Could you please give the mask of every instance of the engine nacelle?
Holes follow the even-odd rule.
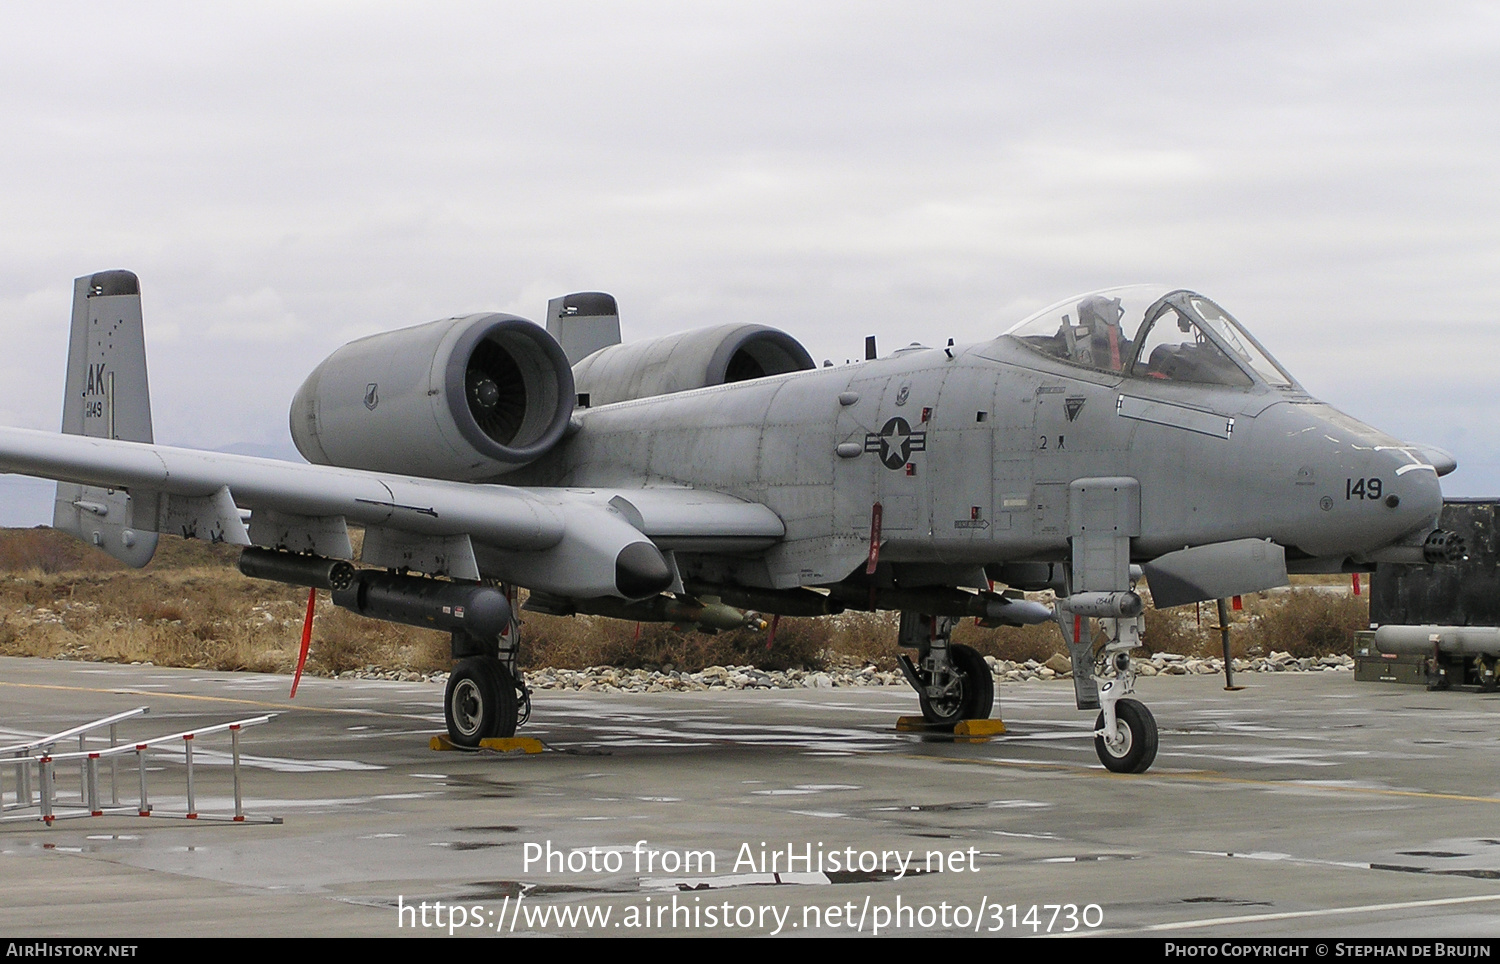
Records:
[[[620,344],[601,349],[580,361],[573,370],[577,391],[590,407],[815,368],[813,360],[801,343],[780,330],[757,324],[733,324],[683,332],[645,341]]]
[[[370,336],[342,346],[314,369],[295,395],[290,412],[290,432],[300,453],[312,463],[457,480],[474,480],[496,476],[530,463],[555,445],[567,428],[575,400],[573,376],[561,347],[543,328],[523,319],[505,314],[476,314]]]

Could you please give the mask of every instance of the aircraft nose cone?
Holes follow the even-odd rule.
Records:
[[[1435,526],[1443,505],[1443,496],[1437,473],[1421,452],[1406,446],[1381,446],[1363,467],[1363,476],[1357,468],[1353,477],[1344,479],[1345,505],[1365,523],[1368,534],[1380,543],[1389,544]]]
[[[1361,557],[1416,539],[1435,526],[1444,502],[1436,468],[1422,447],[1407,444],[1322,403],[1288,408],[1280,425],[1295,445],[1286,450],[1301,462],[1292,488],[1299,522],[1290,528],[1288,544],[1318,557],[1352,556]]]
[[[1383,501],[1388,508],[1399,510],[1413,518],[1416,523],[1435,519],[1442,509],[1443,497],[1436,467],[1426,461],[1425,453],[1402,447],[1387,450],[1381,453],[1384,457],[1379,472],[1387,479]]]

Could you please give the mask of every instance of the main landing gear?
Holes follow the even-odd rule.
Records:
[[[517,665],[520,641],[518,624],[512,619],[509,630],[496,639],[480,640],[458,631],[452,635],[452,652],[455,663],[450,674],[445,694],[445,717],[450,742],[457,747],[477,748],[484,739],[513,737],[518,726],[524,724],[530,717],[531,696]]]
[[[517,727],[520,703],[517,680],[503,662],[496,657],[480,655],[468,657],[458,661],[450,674],[445,696],[445,715],[450,741],[456,746],[475,748],[485,738],[513,736]]]
[[[955,618],[902,611],[898,640],[900,646],[917,649],[917,660],[903,654],[898,659],[907,680],[917,692],[924,719],[931,724],[949,726],[964,720],[988,718],[994,708],[994,678],[984,658],[975,650],[967,646],[951,644],[950,637]]]

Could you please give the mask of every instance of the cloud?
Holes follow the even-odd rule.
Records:
[[[789,329],[820,359],[855,357],[867,332],[884,344],[992,337],[1032,309],[1074,292],[1134,281],[1182,282],[1220,300],[1304,381],[1372,423],[1428,439],[1465,425],[1457,455],[1482,454],[1500,402],[1481,382],[1500,306],[1500,202],[1492,162],[1500,153],[1500,15],[1470,3],[1206,6],[1184,3],[847,3],[714,6],[686,3],[363,5],[323,2],[235,7],[155,5],[14,7],[0,14],[0,213],[0,336],[15,349],[0,368],[15,425],[56,425],[70,278],[109,266],[142,275],[159,438],[200,445],[280,440],[290,393],[319,359],[349,338],[468,311],[494,309],[540,318],[549,294],[603,289],[619,297],[627,336],[639,337],[710,322],[754,320]],[[1481,485],[1500,488],[1492,458]],[[1460,413],[1445,386],[1462,386]]]

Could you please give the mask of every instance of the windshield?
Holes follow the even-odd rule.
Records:
[[[1258,379],[1273,387],[1292,387],[1295,383],[1235,320],[1212,301],[1193,292],[1154,285],[1138,285],[1105,290],[1067,299],[1030,316],[1006,333],[1036,351],[1082,367],[1138,378],[1248,388]]]
[[[1208,336],[1191,313],[1180,307],[1171,296],[1161,302],[1149,321],[1131,372],[1135,376],[1160,380],[1248,388],[1253,381],[1212,338]]]
[[[1200,295],[1189,294],[1186,299],[1198,315],[1219,336],[1219,340],[1268,384],[1274,387],[1290,387],[1294,382],[1279,366],[1230,315],[1212,301]]]

